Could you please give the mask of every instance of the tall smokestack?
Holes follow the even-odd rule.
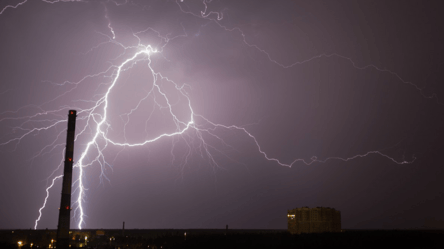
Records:
[[[122,236],[124,236],[125,224],[125,222],[123,222],[122,232]]]
[[[70,222],[71,200],[72,173],[73,165],[73,158],[74,146],[75,132],[76,114],[76,110],[69,110],[67,136],[65,153],[64,172],[63,178],[60,209],[59,210],[59,215],[57,235],[56,246],[57,249],[69,249],[69,236]]]

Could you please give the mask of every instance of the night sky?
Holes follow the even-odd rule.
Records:
[[[108,1],[2,0],[0,19],[0,229],[33,229],[53,178],[62,174],[68,109],[78,110],[74,162],[72,228],[77,228],[81,218],[78,200],[80,186],[84,186],[82,228],[120,228],[124,220],[127,228],[224,228],[287,229],[286,210],[301,207],[332,207],[341,211],[343,229],[404,229],[415,228],[444,229],[444,155],[444,78],[443,69],[444,48],[442,1],[256,1],[216,0],[210,1],[112,0]],[[56,229],[62,180],[56,178],[36,229]]]

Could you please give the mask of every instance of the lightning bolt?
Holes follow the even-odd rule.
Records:
[[[14,5],[8,5],[6,6],[0,11],[0,15],[8,9],[11,8],[13,9],[17,9],[19,6],[23,5],[29,1],[27,0],[23,0],[23,1],[18,3]],[[82,0],[56,0],[50,1],[52,0],[40,0],[43,2],[47,3],[52,4],[60,2],[85,2]]]
[[[105,17],[108,22],[108,28],[112,34],[112,39],[113,39],[117,38],[115,37],[115,33],[113,28],[111,24],[111,22],[108,15],[108,10],[105,3],[102,2],[103,6],[104,4],[105,12]]]
[[[313,56],[310,58],[300,61],[296,61],[292,63],[288,64],[284,64],[279,62],[272,57],[267,51],[252,43],[248,42],[244,31],[238,27],[228,27],[224,25],[220,22],[223,18],[223,12],[215,12],[213,11],[207,12],[208,7],[208,3],[212,3],[212,0],[203,0],[204,10],[200,12],[200,15],[188,10],[185,10],[181,4],[185,0],[181,0],[180,3],[177,0],[176,2],[181,12],[185,14],[191,15],[197,18],[204,19],[212,22],[218,26],[225,31],[230,32],[236,32],[241,35],[243,43],[250,48],[252,48],[266,56],[267,59],[272,63],[282,68],[287,69],[310,62],[317,59],[325,58],[334,57],[348,61],[355,69],[361,70],[372,69],[384,73],[388,73],[404,84],[409,85],[413,87],[420,93],[422,97],[435,100],[436,103],[440,105],[444,105],[444,102],[440,101],[436,93],[428,94],[424,93],[425,87],[421,87],[414,83],[410,81],[405,80],[397,73],[388,69],[382,68],[372,64],[361,66],[354,62],[352,58],[342,55],[335,53],[326,54],[326,53],[321,54]],[[214,13],[217,17],[216,19],[212,18],[211,17]]]
[[[212,151],[223,152],[208,142],[207,136],[229,146],[217,133],[219,129],[238,131],[250,139],[264,159],[285,167],[291,167],[297,163],[308,165],[315,163],[324,163],[331,160],[347,161],[372,155],[378,155],[398,164],[409,164],[415,161],[415,157],[411,160],[397,160],[379,150],[369,151],[350,157],[328,157],[320,160],[314,155],[310,160],[300,159],[295,159],[290,163],[285,163],[280,160],[269,155],[263,150],[257,138],[243,126],[229,125],[215,123],[194,111],[193,102],[189,93],[191,87],[184,83],[178,83],[155,69],[152,62],[160,57],[164,58],[163,51],[172,40],[187,36],[187,33],[170,38],[151,28],[133,33],[134,37],[138,39],[138,44],[133,46],[127,46],[117,41],[106,4],[102,2],[105,9],[105,18],[108,22],[107,27],[112,36],[104,35],[110,40],[90,49],[91,51],[105,44],[113,44],[124,51],[114,59],[124,60],[119,63],[114,63],[103,71],[82,77],[78,82],[68,81],[60,83],[51,83],[57,86],[71,86],[70,89],[39,106],[26,106],[15,111],[2,113],[2,115],[16,115],[24,109],[37,108],[36,114],[26,116],[1,118],[0,123],[8,120],[21,121],[23,122],[12,129],[22,134],[5,139],[0,146],[14,144],[14,149],[27,137],[64,125],[66,121],[61,113],[74,107],[66,106],[51,110],[44,110],[42,106],[47,105],[77,89],[81,85],[91,79],[101,82],[97,87],[97,91],[104,87],[104,92],[93,96],[97,99],[76,100],[80,102],[91,105],[87,108],[78,108],[78,120],[85,122],[76,135],[76,141],[81,137],[90,137],[74,166],[78,171],[78,177],[73,184],[75,187],[74,192],[78,194],[75,203],[74,216],[78,217],[78,228],[81,229],[85,222],[85,209],[83,205],[86,197],[85,177],[87,168],[96,165],[101,167],[100,179],[106,178],[104,172],[108,164],[104,154],[105,149],[111,146],[125,148],[146,146],[162,139],[171,139],[173,143],[171,154],[174,162],[174,148],[180,139],[185,142],[187,151],[183,160],[183,164],[187,163],[194,149],[213,166],[218,166]],[[147,83],[149,89],[132,109],[120,116],[124,120],[123,141],[117,140],[110,135],[113,126],[110,120],[110,110],[111,95],[117,91],[116,86],[123,83],[122,73],[128,72],[135,68],[137,64],[143,64],[149,74],[152,82]],[[209,0],[202,0],[204,10],[197,14],[185,9],[182,1],[175,1],[179,9],[182,13],[213,22],[226,32],[237,32],[246,46],[254,49],[261,53],[272,63],[285,69],[291,68],[320,58],[335,57],[349,61],[353,67],[359,70],[365,70],[370,69],[391,74],[401,82],[416,88],[423,97],[434,99],[441,104],[436,95],[425,95],[422,88],[411,82],[405,80],[396,73],[386,69],[382,69],[374,65],[359,66],[350,58],[337,54],[320,54],[306,60],[285,65],[273,59],[269,53],[258,46],[247,41],[245,33],[238,27],[229,28],[221,24],[223,17],[223,12],[208,11]],[[149,136],[141,141],[132,142],[125,136],[126,128],[130,121],[130,117],[138,110],[142,108],[142,103],[152,100],[154,105],[145,123],[150,121],[155,110],[164,110],[168,115],[168,119],[176,129],[156,136]],[[63,175],[53,176],[60,167],[61,162],[51,175],[51,183],[46,189],[46,195],[34,227],[36,229],[41,218],[43,210],[46,206],[50,191],[54,184]],[[161,41],[161,45],[157,46],[144,44],[139,36],[147,32],[154,32]],[[64,145],[57,143],[60,132],[56,139],[51,143],[40,150],[34,157],[44,155]],[[26,0],[13,5],[8,5],[0,11],[0,16],[8,9],[15,9],[27,2]],[[42,0],[42,2],[52,4],[60,2],[83,2],[79,0]],[[186,110],[179,111],[178,102],[173,99],[179,95]],[[119,4],[113,0],[117,7],[128,2]],[[37,127],[27,128],[28,123]]]

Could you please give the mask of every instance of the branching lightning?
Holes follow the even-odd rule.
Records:
[[[8,9],[10,8],[15,9],[24,4],[28,2],[28,0],[24,0],[14,5],[9,5],[5,6],[0,12],[0,15]],[[60,2],[83,2],[83,0],[49,0],[40,0],[43,2],[47,3],[52,4]]]
[[[84,181],[87,168],[94,165],[99,165],[102,170],[101,179],[107,176],[103,173],[107,163],[103,152],[109,146],[127,148],[144,146],[162,139],[173,139],[173,148],[175,144],[174,139],[181,139],[187,144],[187,151],[183,164],[187,163],[192,153],[192,148],[197,147],[201,156],[206,158],[213,167],[218,165],[211,151],[220,151],[205,140],[205,135],[216,139],[225,144],[224,139],[217,135],[216,130],[221,129],[239,131],[252,141],[261,155],[267,160],[286,167],[291,167],[297,163],[308,165],[315,163],[324,163],[331,160],[347,161],[372,155],[378,155],[398,164],[406,164],[411,163],[415,160],[397,160],[377,150],[367,152],[349,157],[327,157],[321,160],[314,156],[309,160],[301,159],[295,159],[290,163],[285,163],[280,160],[269,155],[263,150],[257,138],[245,128],[240,126],[215,123],[194,111],[193,102],[189,94],[190,85],[178,83],[153,68],[152,61],[157,57],[163,57],[162,53],[171,40],[188,36],[185,34],[170,38],[151,28],[133,34],[140,42],[134,46],[126,46],[116,40],[116,34],[113,28],[106,3],[103,3],[107,28],[110,32],[109,41],[100,44],[92,50],[104,44],[113,44],[125,50],[118,58],[126,58],[120,63],[113,64],[105,70],[94,74],[84,76],[77,82],[67,81],[55,84],[60,86],[67,85],[74,85],[71,89],[39,106],[40,111],[33,115],[15,118],[9,117],[0,119],[0,123],[10,119],[23,120],[22,124],[13,129],[21,132],[21,134],[1,142],[0,146],[15,144],[15,149],[25,137],[36,134],[40,131],[52,129],[66,125],[65,117],[59,114],[71,108],[67,106],[52,110],[43,110],[42,106],[62,97],[70,92],[75,90],[77,86],[90,79],[107,78],[111,81],[100,85],[106,85],[106,90],[102,95],[97,95],[98,99],[78,100],[92,105],[78,111],[79,119],[84,121],[85,125],[76,132],[76,140],[80,137],[89,136],[88,131],[92,131],[90,137],[74,166],[78,173],[78,177],[74,183],[77,195],[75,203],[74,216],[78,217],[78,228],[81,229],[85,223],[86,212],[83,204],[85,200],[86,192]],[[124,134],[132,113],[140,108],[143,102],[152,99],[157,107],[168,112],[168,119],[174,123],[175,130],[136,142],[129,142],[125,134],[122,142],[108,136],[112,125],[109,120],[111,95],[120,82],[122,73],[132,69],[137,63],[144,63],[152,79],[149,90],[128,113],[124,113],[125,119]],[[327,57],[335,57],[349,61],[354,68],[361,70],[371,69],[391,74],[403,83],[416,88],[423,97],[435,99],[439,102],[435,95],[428,96],[423,93],[423,89],[411,82],[406,81],[396,73],[373,65],[357,66],[352,59],[338,54],[321,54],[306,60],[285,65],[273,59],[269,53],[256,45],[249,43],[243,31],[239,27],[229,28],[219,23],[223,18],[223,12],[208,11],[209,0],[203,0],[203,9],[198,15],[182,7],[183,1],[176,1],[179,10],[184,14],[212,21],[226,32],[238,32],[246,46],[253,48],[266,56],[271,63],[283,68],[289,68],[315,60]],[[186,118],[178,114],[171,96],[164,86],[171,86],[177,95],[186,101],[187,114]],[[156,47],[142,43],[139,35],[149,31],[155,33],[164,42],[162,46]],[[53,171],[51,183],[46,189],[46,196],[34,226],[36,230],[52,186],[63,175],[53,176],[61,164]],[[38,152],[36,156],[40,156],[60,148],[63,144],[56,144],[57,138],[64,133],[59,133],[56,139]],[[9,5],[0,10],[0,15],[9,9],[16,9],[27,2],[26,0],[13,5]],[[79,0],[41,0],[46,3],[52,4],[60,2],[83,2]],[[40,120],[36,118],[43,117],[55,114],[58,118]],[[32,129],[24,128],[26,123],[33,123],[36,127]],[[172,148],[171,153],[173,161],[175,157]],[[150,115],[146,122],[152,119]],[[19,110],[10,113],[18,113]]]
[[[103,4],[105,8],[105,17],[108,22],[108,28],[112,34],[112,39],[113,39],[117,38],[115,37],[115,33],[113,28],[111,24],[111,22],[108,15],[108,10],[106,6],[106,4]]]

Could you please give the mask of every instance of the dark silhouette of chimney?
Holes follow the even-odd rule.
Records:
[[[125,222],[123,222],[122,232],[122,236],[124,236],[125,224]]]
[[[63,178],[60,209],[59,210],[59,216],[57,233],[56,246],[57,249],[69,249],[69,238],[70,222],[71,200],[72,173],[73,165],[73,160],[74,144],[75,134],[76,112],[75,110],[69,110],[67,136],[65,152],[64,173]]]

